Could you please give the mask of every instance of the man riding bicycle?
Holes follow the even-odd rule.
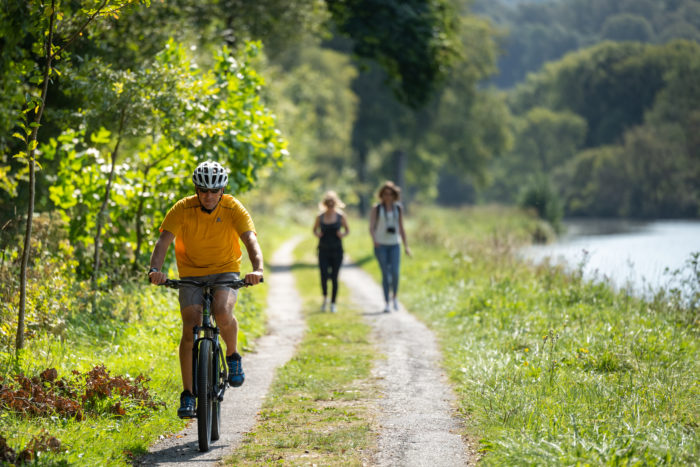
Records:
[[[194,171],[192,178],[197,194],[179,200],[168,212],[160,227],[161,233],[153,251],[150,262],[149,280],[158,286],[166,281],[167,275],[161,271],[169,245],[175,240],[175,252],[178,272],[181,279],[216,282],[239,278],[242,254],[239,239],[245,246],[254,271],[245,275],[245,281],[253,286],[263,280],[263,257],[251,216],[242,204],[234,197],[223,193],[229,179],[226,171],[218,162],[202,162]],[[202,323],[203,293],[201,287],[183,286],[179,290],[179,300],[183,326],[179,350],[179,355],[183,385],[178,415],[181,419],[195,417],[195,398],[192,392],[192,355],[194,342],[193,327]],[[238,322],[233,312],[237,297],[237,291],[228,287],[219,287],[215,290],[212,311],[226,346],[226,359],[229,371],[227,383],[237,388],[243,384],[245,377],[237,347]]]

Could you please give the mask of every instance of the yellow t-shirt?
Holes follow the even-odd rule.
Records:
[[[175,251],[178,270],[180,277],[199,276],[229,272],[240,272],[241,255],[240,235],[248,231],[256,231],[250,215],[242,204],[231,195],[224,194],[212,214],[204,212],[196,195],[181,199],[170,209],[160,227],[161,232],[166,230],[175,235]]]

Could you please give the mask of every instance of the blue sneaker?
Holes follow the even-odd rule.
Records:
[[[183,419],[188,418],[194,418],[196,415],[195,407],[196,405],[196,401],[195,397],[191,392],[186,390],[181,393],[180,400],[180,407],[177,412],[179,418]]]
[[[231,356],[225,357],[228,365],[228,382],[230,386],[236,387],[240,387],[243,383],[245,379],[245,375],[242,369],[241,358],[238,353],[235,353]]]

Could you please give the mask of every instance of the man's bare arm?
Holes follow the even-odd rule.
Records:
[[[158,270],[158,272],[149,272],[149,277],[152,283],[159,284],[163,283],[168,278],[164,273],[160,271],[164,263],[168,248],[176,236],[167,230],[163,230],[156,243],[150,261],[150,267]]]
[[[245,278],[247,283],[256,284],[260,282],[263,276],[263,256],[262,251],[257,240],[257,235],[253,230],[242,233],[241,238],[246,248],[253,269],[253,273],[246,274]]]

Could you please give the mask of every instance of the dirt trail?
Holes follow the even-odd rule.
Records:
[[[474,452],[460,436],[461,426],[454,409],[455,398],[440,366],[441,356],[432,332],[422,323],[400,306],[398,311],[383,313],[384,302],[382,289],[368,274],[352,263],[341,270],[341,279],[350,292],[352,301],[363,310],[364,316],[373,328],[373,338],[379,350],[386,358],[379,358],[375,364],[374,375],[379,381],[383,397],[377,402],[380,412],[376,418],[379,422],[379,451],[374,459],[378,466],[423,466],[428,467],[472,465],[477,461]]]
[[[138,465],[199,466],[212,465],[231,452],[242,440],[244,433],[251,430],[256,421],[256,416],[267,393],[276,369],[291,358],[305,330],[305,324],[301,312],[301,299],[296,291],[291,269],[293,258],[292,251],[301,238],[295,238],[282,245],[272,258],[270,267],[266,270],[265,279],[269,288],[267,309],[268,315],[268,333],[257,341],[254,353],[245,353],[243,361],[246,380],[242,388],[228,388],[221,409],[221,438],[214,443],[210,451],[203,453],[198,450],[196,422],[191,422],[186,429],[174,436],[164,439],[149,449],[149,453],[134,464]]]

